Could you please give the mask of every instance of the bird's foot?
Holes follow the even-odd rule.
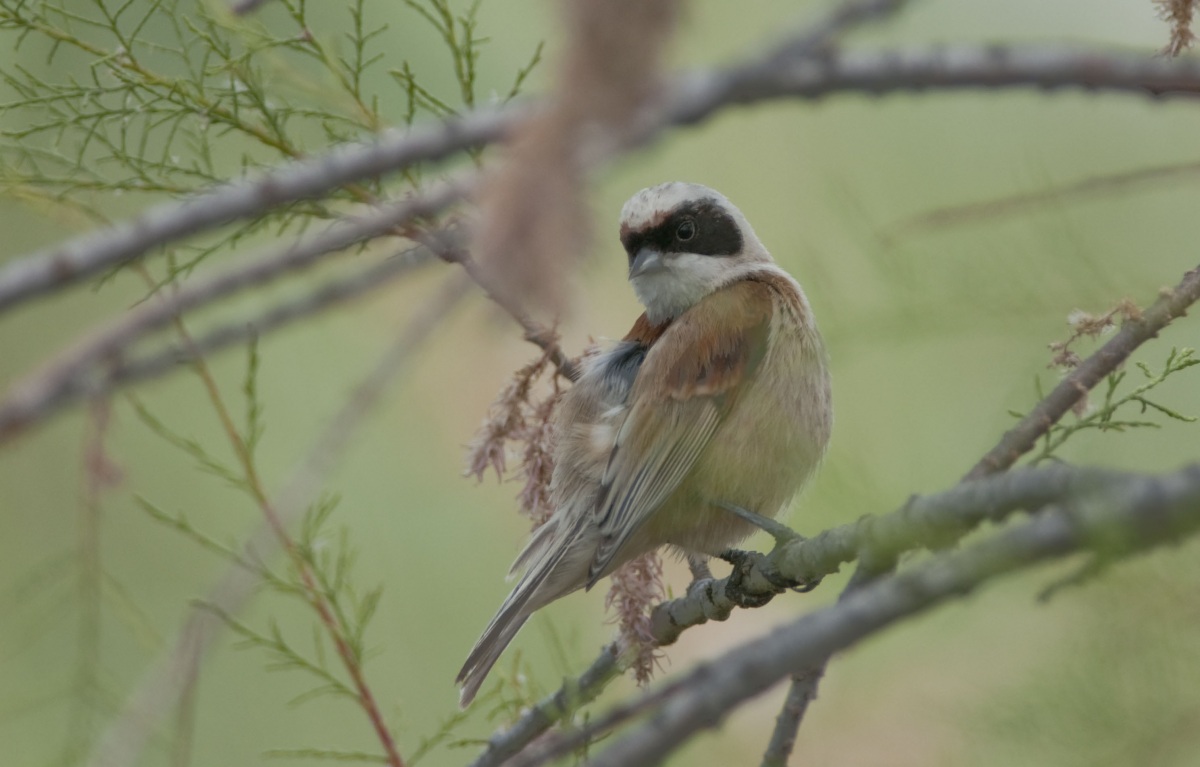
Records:
[[[718,506],[771,535],[775,542],[772,554],[787,544],[806,540],[806,538],[785,525],[772,519],[735,505],[718,501]],[[768,562],[764,562],[760,569],[764,577],[774,586],[782,590],[792,590],[802,593],[806,593],[816,588],[821,582],[820,578],[809,581],[796,581],[784,576]]]
[[[712,579],[713,575],[708,564],[708,558],[704,555],[688,553],[686,560],[693,578],[693,582]]]
[[[718,555],[719,558],[731,564],[733,569],[726,583],[725,594],[737,605],[744,608],[760,607],[770,602],[778,591],[747,591],[746,579],[755,568],[764,574],[767,568],[765,556],[759,553],[735,549],[729,549]]]
[[[747,594],[744,585],[745,580],[754,568],[776,592],[766,594],[760,604],[765,604],[777,593],[788,590],[804,593],[810,592],[820,584],[821,579],[809,580],[797,580],[784,575],[770,560],[767,555],[735,549],[730,549],[717,556],[733,566],[726,591],[740,606],[762,606],[758,604],[743,604],[747,599],[751,602],[762,598],[761,594]]]
[[[714,582],[714,578],[705,556],[698,554],[688,554],[686,558],[692,576],[692,580],[687,588],[687,595],[704,591]]]

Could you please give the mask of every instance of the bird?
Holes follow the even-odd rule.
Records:
[[[553,515],[533,533],[509,573],[524,572],[475,645],[457,677],[462,708],[468,706],[500,655],[534,611],[576,590],[589,588],[627,561],[664,546],[690,558],[719,555],[757,529],[729,506],[772,519],[785,508],[821,462],[831,435],[833,415],[827,355],[807,297],[796,279],[775,263],[741,211],[719,192],[697,183],[669,182],[638,191],[620,211],[620,240],[628,259],[629,281],[644,310],[621,341],[584,361],[580,377],[562,398],[553,420],[554,466],[550,486]]]

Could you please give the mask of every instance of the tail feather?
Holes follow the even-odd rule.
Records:
[[[554,599],[583,586],[587,559],[581,559],[574,545],[586,520],[582,520],[560,537],[554,527],[544,535],[537,534],[520,556],[515,566],[528,565],[527,570],[476,643],[455,680],[461,686],[460,705],[465,708],[473,699],[492,667],[532,613]]]
[[[517,633],[539,605],[530,605],[529,602],[543,579],[535,573],[527,573],[512,591],[479,638],[455,679],[456,683],[462,685],[462,690],[458,697],[458,704],[465,709],[475,696],[487,675]]]
[[[456,681],[461,687],[459,703],[461,708],[465,708],[471,703],[491,669],[530,615],[526,613],[516,613],[504,621],[500,621],[503,611],[492,622],[476,644],[458,675]]]

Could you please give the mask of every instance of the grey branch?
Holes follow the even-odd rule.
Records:
[[[1061,381],[1053,391],[1000,440],[964,477],[971,479],[1007,469],[1034,446],[1037,440],[1097,384],[1123,363],[1136,348],[1146,341],[1157,336],[1158,332],[1177,317],[1183,316],[1191,305],[1200,299],[1200,266],[1186,273],[1178,285],[1163,292],[1155,303],[1143,312],[1141,320],[1127,320],[1112,338]]]
[[[703,664],[672,684],[677,690],[648,721],[588,761],[591,767],[636,767],[658,763],[696,731],[715,726],[738,704],[766,690],[797,668],[807,668],[906,617],[912,616],[954,597],[963,596],[998,576],[1083,550],[1109,561],[1160,545],[1177,542],[1200,530],[1200,466],[1193,465],[1173,474],[1158,476],[1122,475],[1064,469],[1026,470],[970,482],[938,498],[961,502],[949,516],[971,518],[991,517],[998,510],[1041,500],[1046,507],[1030,521],[963,550],[937,555],[921,565],[862,587],[833,606],[808,615],[761,638],[748,642],[710,663]]]
[[[175,343],[157,351],[102,367],[89,380],[92,391],[103,393],[165,375],[196,358],[261,336],[275,329],[380,289],[420,267],[436,261],[437,257],[423,246],[406,250],[349,276],[324,282],[298,298],[283,301],[245,319],[227,322],[198,335],[191,344]]]
[[[0,269],[0,314],[24,301],[73,284],[141,256],[156,247],[236,221],[256,218],[284,204],[307,199],[316,199],[341,186],[408,168],[419,162],[440,159],[502,137],[518,116],[516,110],[484,111],[406,132],[390,131],[371,144],[344,145],[318,156],[281,167],[254,178],[225,184],[177,202],[160,203],[135,218],[98,231],[87,232],[58,245],[18,259]]]
[[[785,767],[792,752],[800,723],[805,715],[809,706],[816,696],[818,687],[826,668],[824,663],[820,663],[792,676],[787,695],[776,720],[776,724],[761,763],[761,767]]]
[[[249,266],[232,268],[204,279],[194,280],[162,301],[146,303],[105,327],[91,334],[12,386],[0,406],[0,443],[12,438],[25,427],[69,403],[102,390],[107,374],[96,373],[95,366],[106,361],[119,360],[133,342],[151,332],[167,325],[177,316],[198,306],[269,281],[280,275],[309,267],[324,255],[370,239],[395,232],[397,227],[413,219],[436,214],[461,196],[461,184],[440,184],[424,194],[399,202],[383,204],[360,215],[339,220],[326,230],[291,245],[251,259]]]
[[[758,56],[734,65],[679,76],[664,92],[671,94],[663,107],[645,119],[634,143],[645,143],[670,125],[694,125],[727,106],[785,98],[816,99],[842,93],[880,94],[968,89],[1035,88],[1125,92],[1144,95],[1195,97],[1200,91],[1200,60],[1164,58],[1106,50],[1063,50],[1057,47],[966,46],[888,51],[846,51],[817,56],[793,36],[770,48],[776,55]],[[365,178],[383,176],[422,161],[439,159],[504,137],[528,112],[526,107],[517,106],[481,112],[403,133],[389,133],[372,144],[344,146],[323,155],[268,172],[255,179],[227,184],[179,202],[160,204],[137,218],[98,232],[91,232],[22,258],[0,269],[0,313],[29,299],[75,283],[144,254],[161,245],[238,220],[254,218],[288,202],[319,197],[329,191]]]
[[[575,680],[548,696],[527,712],[509,729],[496,733],[489,739],[485,751],[471,763],[469,767],[496,767],[505,763],[562,718],[570,711],[595,699],[609,682],[622,672],[618,648],[614,643],[604,648],[588,670]]]
[[[1200,92],[1200,61],[1164,58],[1110,51],[1041,46],[962,46],[841,52],[822,57],[810,56],[794,59],[771,58],[721,70],[698,73],[681,78],[674,87],[676,97],[666,105],[666,121],[675,125],[697,122],[730,105],[785,98],[813,100],[837,94],[860,93],[877,96],[901,92],[1025,88],[1122,92],[1143,96],[1195,98]]]

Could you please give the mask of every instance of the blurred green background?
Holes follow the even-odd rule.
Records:
[[[1084,93],[981,92],[828,99],[733,109],[695,129],[673,132],[597,176],[591,199],[597,223],[594,255],[579,271],[564,345],[575,352],[590,338],[620,337],[638,312],[614,232],[623,199],[644,186],[677,178],[713,185],[742,208],[778,261],[804,284],[832,355],[836,430],[827,463],[787,520],[803,534],[898,506],[910,494],[936,491],[955,482],[1035,398],[1034,378],[1053,385],[1046,343],[1067,337],[1071,310],[1104,311],[1126,296],[1143,305],[1194,265],[1199,185],[1187,177],[1083,199],[1056,199],[1026,213],[893,238],[896,225],[922,212],[1155,165],[1195,162],[1197,111],[1191,102]],[[1069,567],[1047,568],[995,584],[967,600],[906,623],[837,658],[801,731],[793,763],[833,765],[1200,765],[1200,575],[1194,543],[1122,564],[1096,581],[1038,605],[1036,592]],[[97,686],[86,682],[79,569],[86,420],[79,408],[0,450],[0,751],[5,765],[60,765],[101,730],[225,563],[145,516],[135,495],[180,513],[222,540],[244,535],[260,522],[253,504],[151,434],[119,396],[106,445],[124,480],[102,497],[101,553],[104,571]],[[409,755],[457,709],[453,674],[509,586],[502,578],[528,526],[514,513],[517,484],[462,479],[463,447],[508,375],[535,354],[509,321],[476,294],[418,355],[341,459],[325,487],[343,498],[333,524],[346,527],[360,554],[354,577],[364,586],[386,584],[370,634],[369,678]],[[371,298],[263,338],[259,382],[268,427],[259,453],[267,486],[277,488],[386,345],[449,271],[440,265]],[[314,763],[264,755],[272,749],[376,750],[365,719],[350,703],[325,698],[290,706],[313,682],[299,673],[269,671],[270,659],[225,637],[204,667],[196,700],[193,764]],[[853,45],[901,45],[955,41],[1062,42],[1150,52],[1168,38],[1150,0],[921,1],[896,21],[854,37]],[[144,285],[127,273],[98,290],[81,289],[22,308],[0,319],[0,385],[5,385],[94,325],[142,297]],[[680,66],[717,63],[748,52],[822,8],[823,3],[691,3],[671,57]],[[610,634],[599,590],[565,599],[532,620],[513,646],[532,670],[524,684],[547,690],[586,665]],[[493,2],[481,7],[481,92],[503,91],[539,41],[547,40],[547,59],[530,78],[533,93],[546,87],[561,41],[550,2]],[[1073,462],[1161,472],[1196,459],[1200,428],[1169,421],[1160,429],[1078,436],[1062,454]],[[835,597],[844,578],[830,578],[819,590],[689,632],[664,654],[664,673],[675,672]],[[671,764],[757,764],[783,693],[779,687],[689,745]],[[226,459],[229,454],[197,378],[183,371],[136,392],[165,421]],[[389,23],[387,55],[410,60],[434,88],[447,89],[445,51],[408,9],[383,1],[368,4],[368,23]],[[56,241],[79,220],[10,199],[0,199],[1,260]],[[305,611],[265,594],[242,617],[260,628],[275,618],[302,643],[312,634]],[[1196,346],[1197,324],[1184,319],[1135,356],[1155,368],[1173,346]],[[1200,415],[1200,386],[1186,373],[1164,386],[1158,399],[1186,413]],[[213,362],[227,396],[237,404],[246,355],[232,350]],[[43,67],[44,50],[4,43],[3,66]],[[345,7],[334,2],[313,11],[332,39],[345,24]],[[141,763],[170,763],[170,716]],[[499,725],[479,709],[454,734],[482,738]],[[464,764],[476,751],[441,747],[422,764]],[[103,202],[114,216],[137,210],[141,200]],[[686,572],[673,564],[668,576],[676,592],[686,584]],[[371,87],[395,93],[382,71]],[[256,296],[236,302],[242,310],[265,304]],[[609,697],[632,690],[623,679]]]

